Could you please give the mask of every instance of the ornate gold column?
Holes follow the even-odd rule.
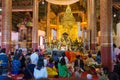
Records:
[[[57,38],[55,39],[59,39],[59,29],[58,31],[59,27],[59,15],[57,15],[57,29],[56,27],[57,31]]]
[[[32,46],[33,50],[37,49],[38,47],[38,11],[39,1],[37,0],[32,0],[34,1],[33,4],[33,22],[32,35]]]
[[[85,22],[85,13],[81,13],[82,15],[82,22]]]
[[[47,42],[51,43],[50,42],[50,3],[48,1],[47,10]]]
[[[101,42],[101,51],[102,65],[107,66],[112,72],[113,64],[112,66],[112,61],[113,47],[112,31],[112,0],[100,0],[100,24],[101,36],[101,40],[100,38]]]
[[[88,28],[91,32],[91,41],[90,48],[91,50],[95,50],[96,40],[96,8],[95,3],[96,5],[96,0],[87,0],[87,4],[88,16]]]
[[[2,0],[2,48],[6,48],[6,53],[8,53],[10,49],[11,41],[11,36],[12,22],[12,0]]]

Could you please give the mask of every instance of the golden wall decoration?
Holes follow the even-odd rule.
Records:
[[[61,24],[65,27],[63,28],[70,29],[75,23],[75,19],[72,13],[70,6],[68,5],[66,9],[66,11],[62,19],[61,20]]]
[[[62,19],[61,20],[61,25],[59,25],[58,31],[59,35],[58,33],[59,37],[59,39],[62,38],[62,34],[65,33],[69,34],[69,37],[73,40],[75,40],[78,36],[78,27],[74,17],[71,10],[70,6],[68,5],[66,9],[66,11]]]
[[[72,41],[76,41],[74,40],[78,39],[78,28],[77,23],[73,25],[71,29],[69,27],[68,31],[70,32],[66,32],[66,30],[67,29],[63,28],[63,25],[59,25],[58,30],[58,34],[59,32],[58,37],[59,41],[62,37],[63,32],[64,33],[68,33],[69,35],[68,36]]]

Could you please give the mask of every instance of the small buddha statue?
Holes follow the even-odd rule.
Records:
[[[67,33],[63,33],[62,36],[61,40],[60,38],[60,42],[59,46],[60,50],[69,50],[67,49],[72,50],[70,49],[71,47],[71,41],[69,37],[68,39],[68,34]]]

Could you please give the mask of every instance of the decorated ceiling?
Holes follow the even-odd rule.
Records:
[[[27,16],[27,17],[31,17],[29,18],[27,18],[29,22],[29,19],[32,19],[32,12],[33,0],[11,0],[13,1],[12,4],[13,8],[12,12],[13,10],[12,16],[13,30],[17,31],[18,29],[17,24],[21,23],[25,18],[26,20],[26,14]],[[51,23],[56,24],[56,16],[60,14],[61,13],[65,12],[67,6],[65,5],[61,5],[51,4],[51,11],[50,15],[53,15],[49,18],[51,18]],[[47,7],[47,2],[44,0],[38,0],[40,1],[39,6],[39,22],[46,24],[44,23],[46,23]],[[87,4],[86,0],[77,0],[79,1],[75,3],[70,5],[71,9],[71,11],[75,12],[76,11],[81,11],[85,13],[86,15],[87,13],[87,8],[86,10]],[[114,14],[119,16],[113,20],[117,23],[120,19],[120,0],[113,0],[113,14]],[[76,21],[81,21],[81,16],[78,14],[73,14],[73,17],[74,15]],[[96,5],[97,11],[97,17],[99,20],[99,0],[97,0],[97,7]],[[2,0],[0,0],[0,7],[2,7]],[[42,28],[43,27],[39,28],[42,29]]]

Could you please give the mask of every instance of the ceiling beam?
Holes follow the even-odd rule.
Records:
[[[113,2],[112,5],[120,5],[120,2]]]
[[[12,12],[22,12],[33,11],[33,8],[32,7],[26,8],[14,8],[13,6]],[[3,8],[1,7],[0,7],[1,10]]]
[[[33,9],[32,8],[28,8],[26,9],[12,9],[12,12],[22,12],[33,11]]]

